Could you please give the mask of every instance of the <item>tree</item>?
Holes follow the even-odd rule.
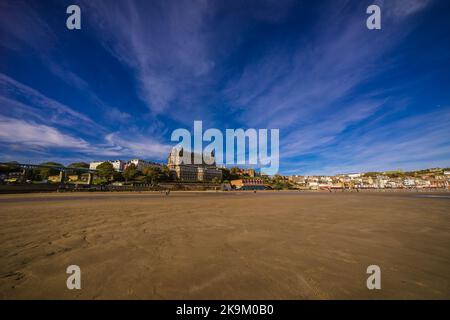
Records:
[[[57,175],[59,174],[59,170],[52,168],[48,168],[51,167],[65,167],[62,164],[54,162],[46,162],[39,165],[45,166],[47,167],[38,167],[40,168],[36,170],[36,172],[42,180],[43,179],[47,179],[49,176],[53,175]]]
[[[136,167],[135,164],[131,163],[133,164],[128,165],[125,170],[123,174],[125,181],[133,180],[135,178],[139,175],[139,172]]]
[[[230,170],[230,179],[239,179],[239,178],[241,174],[241,169],[238,167],[232,167]]]
[[[372,178],[376,177],[378,177],[376,176],[380,174],[377,172],[366,172],[365,174],[364,172],[364,177],[372,177]]]
[[[110,181],[112,177],[115,172],[113,165],[109,162],[104,162],[97,166],[97,172],[98,176],[107,180],[108,181]]]
[[[84,162],[74,162],[76,163],[72,163],[67,167],[76,168],[85,169],[89,169],[89,164]],[[74,173],[79,176],[85,171],[81,170],[73,170],[73,174]]]
[[[232,180],[231,174],[229,169],[227,168],[220,168],[220,169],[222,172],[222,178],[225,180]]]
[[[0,165],[0,173],[8,173],[16,171],[20,169],[18,165],[17,166],[18,162],[14,161],[13,161],[3,164]]]
[[[161,169],[158,167],[149,167],[145,169],[144,170],[145,180],[153,185],[160,181]]]
[[[221,179],[217,177],[214,177],[211,182],[215,184],[217,184],[221,183]]]
[[[294,185],[290,182],[286,180],[281,176],[279,175],[275,175],[269,181],[269,183],[273,189],[277,190],[288,189],[293,189],[294,187]]]
[[[160,181],[167,181],[171,180],[171,172],[168,166],[166,165],[162,165],[161,168],[161,172]]]
[[[115,171],[113,174],[113,181],[123,181],[125,180],[123,174],[121,172]]]
[[[76,163],[72,163],[67,167],[80,168],[84,168],[88,169],[89,168],[89,164],[84,162],[74,162]]]
[[[406,175],[400,170],[396,170],[398,171],[393,171],[385,172],[385,176],[386,175],[390,178],[402,178]]]
[[[148,167],[143,170],[144,179],[147,183],[156,184],[159,182],[164,181],[169,181],[171,178],[171,172],[169,168],[165,165],[161,165],[163,166],[152,166]]]

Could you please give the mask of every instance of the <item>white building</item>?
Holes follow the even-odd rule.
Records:
[[[414,179],[404,179],[403,183],[405,187],[414,187],[416,184]]]
[[[307,188],[308,187],[313,190],[317,190],[319,187],[319,183],[316,181],[308,180],[307,184]]]
[[[318,179],[319,182],[323,184],[331,184],[332,180],[332,178],[328,176],[319,176]]]
[[[391,181],[388,181],[385,185],[386,188],[395,188],[399,187],[398,183],[395,181],[389,180]]]
[[[306,182],[305,177],[303,176],[294,175],[289,177],[289,181],[290,181],[297,184],[305,184]]]
[[[360,173],[350,173],[346,175],[348,176],[348,177],[352,179],[359,178],[363,175]]]
[[[94,161],[90,163],[89,168],[89,169],[94,170],[96,170],[99,165],[105,162],[108,162],[112,164],[115,171],[122,171],[124,170],[125,162],[121,160],[109,160],[107,161]]]
[[[145,169],[149,167],[160,167],[161,165],[156,163],[152,163],[144,160],[138,159],[133,159],[131,160],[130,160],[126,163],[125,168],[130,165],[133,164],[135,165],[136,169],[142,172]]]
[[[377,187],[380,188],[385,188],[387,185],[388,181],[389,181],[387,177],[382,176],[378,176],[376,182]]]
[[[104,162],[106,161],[92,161],[94,162],[90,162],[89,169],[94,170],[96,170],[97,167]]]
[[[124,170],[125,162],[121,160],[116,160],[112,161],[109,161],[113,166],[116,171],[122,171]]]

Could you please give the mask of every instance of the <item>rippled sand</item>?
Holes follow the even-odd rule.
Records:
[[[0,195],[0,298],[87,299],[286,299],[336,299],[385,298],[418,299],[450,298],[450,199],[441,197],[418,197],[414,194],[321,193],[264,192],[252,193],[172,193],[167,197],[158,193],[118,193]],[[381,266],[382,290],[369,291],[366,287],[366,267],[373,264]],[[65,269],[72,263],[81,267],[81,290],[67,290]]]

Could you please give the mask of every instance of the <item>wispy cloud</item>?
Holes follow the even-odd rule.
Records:
[[[450,115],[448,108],[443,108],[437,111],[413,116],[407,116],[398,120],[387,123],[374,123],[369,127],[362,127],[340,137],[332,145],[328,144],[318,146],[310,153],[314,155],[314,166],[310,163],[294,162],[290,164],[292,170],[312,174],[333,174],[345,172],[378,171],[401,169],[407,170],[423,168],[425,163],[427,167],[437,166],[445,167],[450,165],[450,142],[447,137],[450,137],[450,130],[448,126]]]
[[[30,52],[44,64],[50,72],[61,80],[69,87],[77,90],[81,96],[86,97],[89,102],[92,106],[101,110],[100,115],[104,114],[107,121],[116,120],[119,124],[127,120],[130,120],[132,116],[116,106],[111,106],[104,102],[93,90],[89,83],[74,71],[74,66],[69,62],[59,46],[62,40],[60,33],[59,36],[46,21],[41,12],[37,11],[38,4],[29,1],[21,0],[0,3],[0,38],[2,39],[0,45],[12,50],[17,53]],[[37,91],[14,80],[3,74],[2,73],[0,81],[2,87],[8,86],[8,90],[12,91],[13,87],[22,94],[32,95],[36,95]],[[84,121],[91,121],[78,111],[76,117],[84,116]],[[65,7],[61,5],[60,9],[62,13],[65,13]],[[64,24],[61,24],[61,29],[64,30]],[[73,115],[74,111],[68,110]],[[62,110],[59,105],[57,109]],[[66,17],[62,14],[61,18]]]
[[[155,140],[150,136],[143,135],[138,133],[129,135],[123,135],[119,132],[106,135],[105,139],[111,146],[115,146],[120,148],[122,154],[126,154],[130,156],[141,157],[153,159],[165,159],[170,151],[171,146],[167,144],[162,144]]]
[[[127,157],[138,156],[150,159],[163,159],[170,147],[160,143],[156,140],[142,135],[139,130],[131,128],[127,131],[121,132],[111,132],[96,123],[87,116],[74,110],[68,106],[46,96],[36,90],[0,73],[0,141],[11,150],[43,154],[52,150],[57,150],[89,156],[104,157]],[[117,123],[126,122],[131,116],[115,108],[109,108],[108,117]],[[89,140],[81,138],[80,134],[90,138]]]
[[[386,55],[410,32],[414,29],[414,23],[405,24],[398,28],[388,28],[377,34],[371,33],[365,26],[364,7],[356,5],[352,11],[344,2],[335,2],[323,9],[323,13],[308,35],[312,37],[298,39],[296,49],[291,51],[270,48],[263,56],[246,66],[240,75],[230,81],[224,92],[230,104],[239,111],[244,123],[258,127],[281,128],[281,152],[282,162],[287,168],[300,165],[308,161],[302,160],[302,156],[309,153],[319,156],[321,150],[332,146],[329,152],[352,155],[359,150],[337,148],[341,141],[343,132],[352,127],[364,126],[365,121],[385,108],[384,112],[391,112],[385,102],[389,100],[390,94],[385,88],[383,93],[374,81],[381,75],[395,68],[399,61],[397,57]],[[398,17],[404,18],[427,7],[432,1],[421,3],[417,1],[393,1],[386,4],[386,23],[401,23]],[[342,163],[339,158],[327,157],[329,164],[339,167]],[[355,167],[362,167],[368,159],[358,158],[361,162],[354,162]],[[377,152],[388,159],[391,156],[380,148]],[[394,124],[389,130],[398,132]],[[364,95],[359,89],[366,86]],[[397,143],[391,140],[384,143]],[[354,146],[353,140],[348,146]],[[377,137],[375,131],[370,133]],[[371,149],[368,144],[365,149]],[[404,156],[410,153],[405,151]]]
[[[112,133],[107,134],[103,142],[94,144],[75,136],[65,133],[54,127],[29,121],[0,116],[0,141],[3,145],[3,148],[30,153],[49,154],[58,150],[80,155],[84,158],[92,160],[92,156],[104,159],[111,157],[118,157],[122,158],[139,157],[149,159],[165,159],[171,146],[162,144],[148,137],[138,135],[121,137],[120,132]],[[60,159],[58,155],[54,155],[54,159]]]
[[[85,3],[89,8],[89,15],[92,20],[92,26],[97,28],[100,36],[105,45],[118,59],[126,64],[135,72],[140,95],[150,109],[156,113],[161,113],[167,110],[172,103],[182,100],[184,95],[189,96],[192,89],[198,87],[205,80],[204,76],[214,67],[214,62],[209,53],[207,42],[208,33],[204,20],[209,11],[210,1],[140,2],[138,7],[136,2],[129,1],[125,2],[91,1]]]
[[[77,150],[89,150],[89,145],[85,140],[61,133],[59,130],[49,126],[12,118],[0,117],[0,141],[12,144],[17,144],[34,149],[38,148],[69,148]]]
[[[74,110],[70,107],[46,96],[34,89],[15,80],[4,74],[0,73],[0,97],[3,106],[0,112],[2,114],[18,115],[33,118],[37,118],[41,120],[45,119],[48,123],[57,123],[62,126],[85,129],[86,127],[93,128],[98,132],[105,131],[98,125],[94,121],[84,114]]]
[[[350,95],[352,91],[392,66],[393,61],[387,60],[379,63],[384,56],[394,45],[401,35],[395,32],[385,32],[376,36],[364,27],[365,17],[357,10],[346,12],[337,4],[326,7],[311,32],[311,38],[297,40],[297,45],[294,50],[288,51],[270,49],[259,59],[247,65],[237,78],[231,80],[225,91],[230,103],[243,111],[243,120],[255,125],[286,128],[315,118],[318,114],[338,108],[341,99]],[[260,110],[266,110],[257,117],[252,116]],[[335,12],[342,14],[335,17]]]
[[[387,0],[389,1],[383,0],[376,0],[374,3],[378,5],[382,8],[383,12],[387,17],[392,18],[406,18],[424,9],[431,4],[435,0]]]

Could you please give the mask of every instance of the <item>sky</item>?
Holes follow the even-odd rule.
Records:
[[[202,120],[204,128],[280,129],[280,174],[331,174],[354,172],[419,169],[433,167],[450,167],[450,2],[443,0],[296,1],[292,0],[204,0],[128,1],[0,0],[0,161],[18,161],[28,163],[55,161],[67,164],[78,161],[140,158],[164,163],[172,146],[171,133],[178,128],[192,129],[194,120]],[[81,30],[66,29],[66,7],[76,3],[81,9]],[[368,30],[366,7],[376,3],[381,9],[381,30]]]

